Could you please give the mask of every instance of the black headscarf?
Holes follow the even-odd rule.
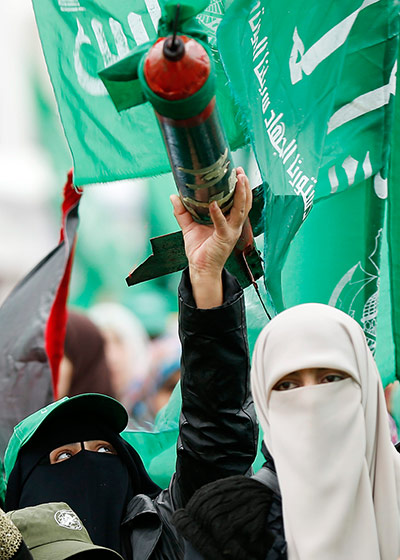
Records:
[[[119,435],[106,426],[96,423],[86,422],[83,426],[68,419],[61,426],[59,421],[53,423],[47,418],[28,443],[22,447],[8,481],[5,506],[7,511],[48,502],[64,501],[76,512],[83,522],[94,543],[121,552],[120,533],[120,525],[128,503],[134,495],[142,493],[153,497],[159,493],[160,489],[149,477],[137,452]],[[53,449],[68,443],[88,441],[98,439],[107,441],[115,448],[117,455],[83,450],[67,460],[51,465],[49,459],[49,454]]]

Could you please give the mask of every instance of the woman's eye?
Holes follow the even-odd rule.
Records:
[[[74,455],[69,451],[63,451],[56,456],[56,462],[59,462],[64,461],[71,458]]]
[[[285,391],[293,389],[298,387],[298,384],[294,382],[290,381],[285,381],[278,383],[274,388],[274,390],[281,391]]]
[[[49,457],[50,464],[53,464],[67,460],[73,457],[77,453],[81,450],[81,445],[78,443],[68,443],[54,449],[50,452]]]
[[[344,379],[345,377],[344,375],[338,374],[332,374],[325,376],[321,381],[321,383],[330,383],[339,381]]]
[[[96,451],[100,453],[106,453],[115,454],[114,450],[110,447],[105,445],[102,445],[98,447]]]

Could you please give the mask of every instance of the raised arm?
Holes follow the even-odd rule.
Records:
[[[197,224],[183,206],[178,197],[172,197],[174,212],[183,232],[189,269],[184,272],[179,291],[180,319],[180,334],[182,345],[182,409],[176,473],[171,490],[175,507],[182,507],[197,488],[218,478],[236,474],[246,474],[255,457],[257,431],[253,404],[249,391],[249,362],[243,293],[236,279],[223,268],[239,237],[251,204],[251,192],[248,181],[243,169],[237,168],[238,180],[233,206],[229,215],[225,217],[216,205],[209,210],[215,227]]]

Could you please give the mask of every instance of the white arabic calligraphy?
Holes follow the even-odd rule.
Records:
[[[97,76],[90,75],[84,67],[81,58],[81,49],[83,45],[90,45],[94,48],[98,47],[105,67],[114,63],[125,56],[129,51],[128,38],[124,32],[120,22],[110,17],[108,21],[117,54],[113,53],[107,40],[104,30],[104,23],[95,18],[91,19],[90,24],[94,35],[95,41],[91,40],[88,34],[91,31],[85,31],[78,18],[76,19],[77,27],[77,33],[75,41],[73,57],[75,70],[78,82],[85,92],[94,96],[108,96],[107,91],[102,82]],[[143,44],[149,40],[149,35],[144,25],[142,15],[131,12],[127,14],[127,22],[134,40],[137,45]],[[157,0],[145,0],[146,7],[155,31],[156,31],[161,12],[160,6]]]
[[[271,145],[274,150],[273,155],[279,157],[282,161],[288,178],[288,182],[295,194],[302,197],[304,206],[303,219],[307,216],[312,206],[315,192],[316,179],[307,175],[302,169],[303,160],[300,155],[295,138],[289,140],[286,135],[286,128],[283,119],[283,113],[276,114],[271,108],[269,116],[264,118],[265,129]],[[260,38],[261,24],[264,10],[260,8],[262,3],[258,2],[252,9],[249,25],[252,32],[251,41],[253,56],[253,71],[259,85],[258,92],[261,99],[261,109],[264,116],[271,102],[266,81],[269,65],[268,36]]]
[[[382,0],[364,0],[360,7],[336,25],[326,33],[306,51],[303,42],[300,37],[296,26],[293,35],[293,45],[289,60],[289,66],[292,85],[303,79],[303,74],[310,75],[316,68],[322,62],[344,44],[360,12],[371,5]]]
[[[396,61],[392,69],[389,81],[386,85],[361,95],[356,98],[349,103],[343,106],[334,113],[329,120],[328,125],[328,134],[339,127],[348,122],[361,116],[377,109],[389,103],[391,95],[395,95],[396,87],[396,83],[397,61]]]

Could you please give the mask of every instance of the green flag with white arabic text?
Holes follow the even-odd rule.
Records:
[[[278,310],[307,301],[318,301],[339,307],[354,317],[362,325],[372,351],[376,348],[381,245],[385,238],[385,222],[388,170],[396,78],[399,23],[399,3],[393,0],[339,0],[322,3],[289,1],[236,0],[228,11],[218,31],[218,48],[235,97],[247,117],[248,131],[266,188],[264,236],[265,284]]]
[[[158,23],[161,13],[161,0],[120,0],[116,3],[109,0],[32,0],[42,45],[65,133],[74,160],[74,184],[79,185],[90,183],[114,181],[122,179],[150,176],[171,171],[167,155],[153,110],[149,103],[118,113],[102,82],[98,76],[99,71],[126,56],[133,48],[150,40],[155,40]],[[227,79],[220,63],[215,43],[216,31],[225,11],[225,0],[213,0],[207,9],[198,16],[198,21],[203,25],[211,47],[216,65],[218,85],[217,96],[222,118],[232,150],[245,143],[238,117],[226,85]]]

